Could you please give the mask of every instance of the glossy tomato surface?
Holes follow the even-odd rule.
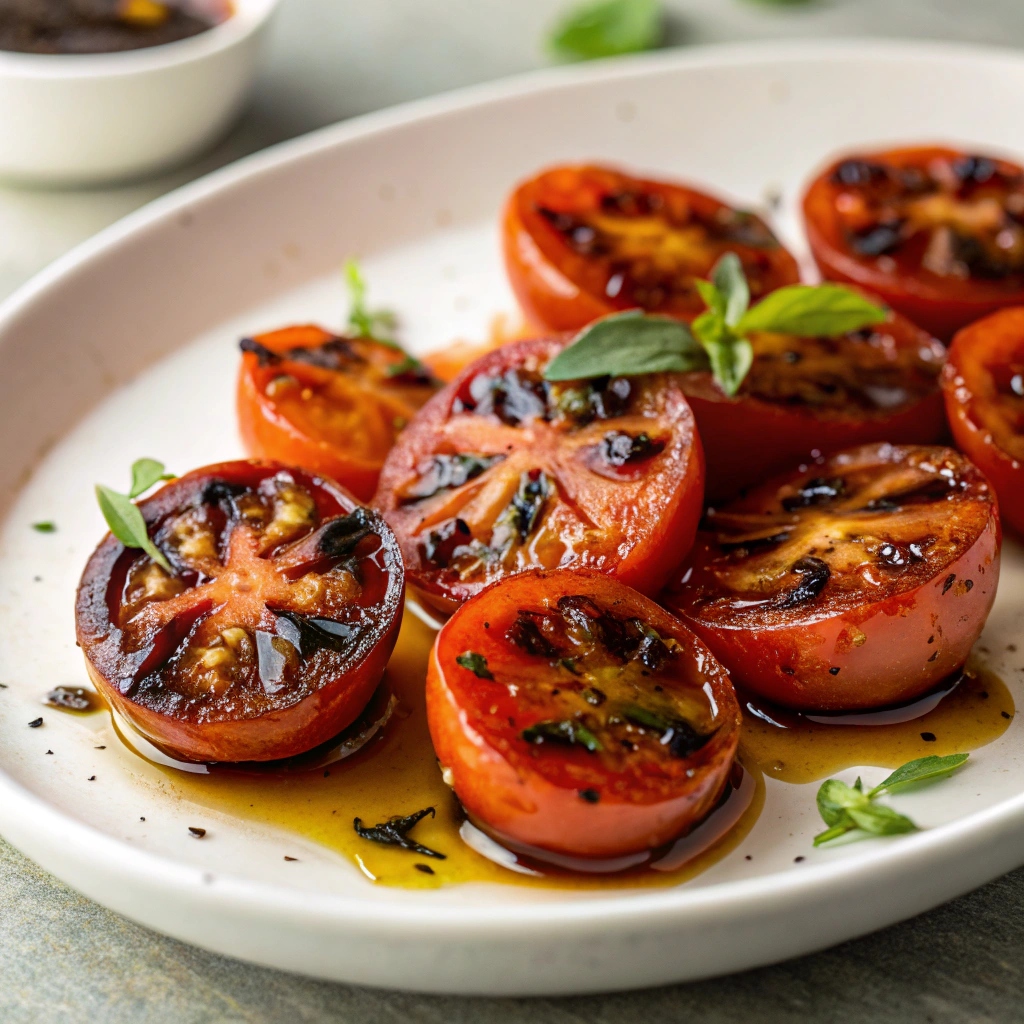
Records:
[[[955,336],[943,376],[943,386],[948,417],[957,446],[985,472],[997,493],[1003,518],[1017,533],[1024,534],[1024,308],[1013,308],[998,312],[965,328]]]
[[[867,442],[934,443],[945,438],[946,424],[939,379],[945,356],[943,345],[896,313],[883,324],[835,337],[802,337],[762,333],[751,335],[755,359],[736,396],[729,398],[718,387],[709,373],[687,374],[683,385],[696,420],[705,453],[707,472],[706,499],[714,504],[821,455]]]
[[[109,533],[89,559],[79,588],[76,606],[77,635],[95,685],[117,711],[155,744],[186,760],[231,762],[272,760],[304,752],[329,739],[354,720],[375,690],[397,637],[404,593],[403,568],[396,541],[385,522],[334,484],[299,470],[268,462],[238,461],[205,467],[175,480],[139,504],[152,540],[172,567],[170,574],[140,549],[127,549]]]
[[[577,857],[609,858],[665,844],[698,823],[715,806],[726,786],[738,742],[740,714],[728,676],[700,640],[657,604],[600,573],[583,569],[526,573],[503,580],[465,604],[439,632],[428,668],[427,707],[430,732],[439,761],[459,798],[476,823],[506,842]]]
[[[445,615],[499,577],[533,568],[584,567],[597,568],[645,592],[655,594],[690,548],[699,518],[703,491],[703,456],[679,377],[669,374],[552,384],[543,380],[543,370],[566,343],[561,339],[514,342],[478,360],[428,403],[399,440],[385,463],[374,505],[384,514],[400,541],[410,580],[423,600]]]
[[[770,484],[708,516],[688,564],[664,600],[704,640],[729,671],[735,683],[780,704],[803,710],[848,710],[883,707],[916,699],[962,666],[981,631],[994,599],[999,575],[1000,527],[995,496],[981,472],[952,448],[882,445],[853,448]]]
[[[798,265],[759,217],[698,190],[678,184],[640,179],[603,166],[558,166],[545,171],[518,186],[505,205],[503,241],[508,276],[525,315],[537,326],[555,330],[577,330],[601,316],[632,307],[691,320],[706,308],[694,285],[695,278],[708,278],[715,263],[727,251],[739,256],[755,299],[776,288],[799,281]]]
[[[295,465],[338,481],[362,501],[368,501],[375,489],[381,466],[397,435],[438,386],[422,368],[410,364],[401,349],[371,339],[339,337],[315,326],[298,326],[243,340],[236,408],[243,442],[250,455]]]
[[[803,201],[806,234],[816,262],[825,278],[854,283],[874,292],[921,327],[946,341],[962,326],[1001,307],[1024,303],[1024,169],[1006,160],[938,146],[927,146],[852,154],[834,162],[810,184]]]

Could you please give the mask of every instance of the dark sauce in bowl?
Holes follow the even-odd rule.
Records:
[[[227,19],[233,12],[230,0],[0,0],[0,50],[38,54],[95,54],[141,49],[183,40],[209,30]]]

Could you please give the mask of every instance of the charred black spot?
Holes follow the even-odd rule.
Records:
[[[352,648],[366,628],[363,623],[342,622],[320,617],[302,615],[291,611],[271,609],[277,617],[277,635],[288,641],[304,659],[320,650],[327,649],[343,654]]]
[[[628,721],[645,729],[657,732],[662,743],[667,746],[672,756],[680,758],[689,757],[708,742],[710,735],[701,734],[687,722],[677,717],[637,705],[630,705],[622,711],[623,715]]]
[[[241,485],[232,483],[221,479],[215,479],[208,482],[201,492],[200,503],[209,505],[230,506],[233,499],[238,497],[246,492],[247,488]]]
[[[940,477],[935,477],[914,488],[873,500],[866,505],[863,511],[894,511],[909,505],[928,504],[948,499],[952,493],[962,485],[955,481]]]
[[[902,567],[907,565],[912,560],[912,556],[909,550],[900,545],[888,542],[885,542],[879,548],[877,554],[879,561],[886,565],[894,567]]]
[[[239,340],[239,347],[242,352],[248,354],[253,354],[257,356],[259,366],[263,367],[280,363],[282,361],[282,357],[254,339],[246,337]]]
[[[589,803],[594,804],[598,803],[600,799],[600,795],[597,790],[588,788],[579,791],[580,798]]]
[[[526,611],[521,610],[513,624],[506,633],[506,639],[535,657],[554,658],[559,654],[559,650],[543,632],[543,626],[549,617],[540,612]]]
[[[607,699],[605,693],[596,687],[588,687],[581,691],[581,695],[586,702],[593,706],[601,706]]]
[[[791,571],[802,577],[798,586],[784,595],[779,602],[780,608],[789,608],[815,600],[822,593],[829,581],[831,573],[827,564],[820,559],[810,556],[805,556],[793,564]]]
[[[942,589],[942,594],[945,595],[950,590],[954,583],[956,578],[955,574],[949,574],[944,581]]]
[[[366,536],[377,535],[379,530],[374,513],[363,507],[358,507],[348,514],[330,521],[320,530],[319,543],[320,551],[328,557],[342,559],[351,555]]]
[[[603,455],[608,464],[618,467],[644,460],[660,453],[665,447],[664,441],[654,440],[645,432],[632,436],[624,432],[614,431],[605,435],[602,444]]]
[[[373,827],[363,827],[360,817],[354,818],[353,825],[355,832],[362,838],[385,845],[393,846],[428,857],[436,859],[446,859],[446,855],[421,845],[410,838],[409,833],[416,824],[427,816],[435,817],[435,807],[428,807],[407,816],[395,816]]]
[[[551,485],[546,475],[538,470],[524,472],[521,476],[519,486],[506,513],[505,514],[516,532],[521,543],[526,541],[535,529],[545,503],[551,492]]]
[[[975,155],[966,155],[953,162],[952,168],[959,181],[964,184],[983,184],[992,180],[997,174],[997,167],[994,161],[987,157]]]
[[[477,376],[469,383],[469,400],[463,407],[480,415],[493,415],[508,425],[517,426],[527,421],[537,419],[545,420],[550,418],[549,384],[538,376],[511,369],[500,376],[494,377],[483,374]]]
[[[834,676],[838,675],[840,672],[840,667],[834,666],[829,668],[829,673]]]
[[[878,257],[894,250],[901,243],[901,221],[878,224],[861,232],[850,235],[850,245],[859,255],[871,257]]]
[[[885,180],[887,176],[887,170],[883,165],[859,159],[849,159],[841,162],[833,172],[832,179],[834,183],[850,187],[865,186]]]
[[[641,192],[630,190],[602,195],[601,206],[602,210],[607,213],[628,217],[648,216],[662,210],[664,203],[662,196],[656,193]]]
[[[791,511],[812,506],[826,505],[845,494],[845,481],[841,478],[812,478],[795,494],[783,499],[781,503],[783,508],[787,511]]]
[[[466,453],[448,455],[438,455],[433,457],[414,485],[407,490],[402,498],[403,502],[417,501],[433,496],[442,491],[457,488],[479,476],[493,465],[503,460],[504,456],[498,455],[491,456]]]
[[[471,539],[471,532],[467,523],[462,519],[457,518],[444,521],[434,530],[430,531],[426,539],[421,545],[421,554],[426,563],[435,568],[446,568],[450,563],[457,548],[469,543]]]

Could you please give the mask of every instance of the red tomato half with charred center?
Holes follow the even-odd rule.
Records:
[[[76,602],[77,636],[94,683],[111,705],[155,744],[186,760],[230,762],[271,760],[296,755],[330,739],[357,717],[379,682],[398,635],[404,596],[403,565],[394,536],[379,515],[357,504],[336,485],[301,471],[266,462],[242,461],[209,466],[179,478],[139,505],[151,538],[172,568],[170,574],[140,549],[127,549],[109,533],[88,561]]]
[[[694,285],[695,278],[708,278],[715,263],[726,252],[734,252],[740,259],[755,299],[774,289],[800,280],[797,264],[759,217],[684,185],[636,178],[602,166],[556,166],[519,185],[508,201],[504,215],[503,242],[509,279],[526,316],[538,326],[556,330],[578,330],[597,318],[621,310],[637,308],[690,320],[706,308]]]
[[[383,460],[401,430],[438,387],[436,380],[398,348],[369,338],[339,337],[314,326],[299,326],[243,340],[237,399],[240,432],[248,454],[295,465],[338,481],[364,502],[373,495]]]
[[[461,802],[477,824],[508,843],[580,858],[611,858],[663,845],[698,823],[713,809],[727,785],[739,737],[740,713],[727,674],[700,641],[674,617],[638,593],[595,571],[530,572],[501,581],[465,604],[439,632],[430,660],[427,683],[428,724],[439,762]]]
[[[856,448],[822,460],[806,470],[768,484],[746,498],[709,515],[683,573],[663,600],[703,639],[729,671],[735,683],[780,704],[803,710],[857,710],[908,702],[925,693],[963,665],[992,607],[999,575],[1000,527],[995,496],[981,472],[954,450],[940,447],[901,447],[882,444]]]
[[[477,361],[427,404],[401,437],[385,463],[374,505],[381,510],[399,538],[411,583],[425,602],[445,615],[500,577],[533,568],[596,567],[646,593],[656,593],[690,548],[700,514],[704,472],[700,444],[678,375],[667,374],[552,384],[543,379],[544,368],[564,346],[564,340],[550,339],[513,343]]]
[[[725,396],[709,373],[687,374],[683,386],[695,417],[705,453],[707,472],[706,500],[712,503],[727,499],[797,465],[841,449],[868,442],[933,443],[944,439],[946,427],[939,377],[945,357],[943,345],[899,315],[893,313],[885,323],[834,337],[806,337],[761,333],[750,336],[755,360],[735,397]]]
[[[812,182],[803,199],[805,226],[812,253],[825,279],[855,283],[875,293],[914,322],[947,342],[960,327],[1002,307],[1024,303],[1024,168],[1003,159],[935,146],[927,146],[851,155],[834,162]]]
[[[943,375],[943,385],[948,416],[956,445],[984,471],[997,493],[1003,518],[1020,534],[1024,534],[1024,307],[999,311],[956,334]]]

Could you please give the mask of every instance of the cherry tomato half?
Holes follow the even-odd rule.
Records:
[[[571,856],[609,858],[662,845],[698,823],[714,806],[726,785],[738,742],[740,713],[728,676],[703,644],[676,619],[644,596],[593,570],[564,570],[520,574],[497,583],[464,605],[439,632],[429,664],[427,684],[428,724],[439,761],[462,804],[478,823],[504,841]]]
[[[384,521],[331,482],[269,462],[241,461],[209,466],[177,479],[139,504],[152,540],[174,569],[171,575],[140,549],[127,549],[109,533],[88,561],[77,595],[76,630],[93,682],[113,707],[154,743],[186,760],[226,762],[275,759],[295,755],[328,740],[356,718],[379,683],[400,626],[404,592],[403,566],[395,539]]]
[[[847,710],[882,707],[915,699],[962,666],[985,622],[995,596],[999,573],[1000,529],[995,497],[981,472],[958,453],[945,447],[901,447],[884,444],[864,446],[840,453],[765,486],[744,499],[709,515],[681,577],[664,600],[707,643],[737,683],[779,704],[805,710]]]
[[[875,293],[920,326],[947,342],[958,328],[1001,307],[1024,303],[1024,169],[1005,160],[937,146],[928,146],[850,155],[834,162],[810,184],[803,201],[806,234],[814,257],[825,279],[855,283]]]
[[[526,316],[538,326],[555,330],[578,330],[595,319],[622,309],[638,308],[691,320],[706,308],[694,286],[694,278],[707,278],[721,254],[732,251],[741,259],[754,299],[776,288],[799,281],[798,264],[757,215],[733,207],[705,193],[677,184],[641,179],[602,166],[558,166],[519,185],[509,198],[504,215],[503,238],[506,265],[512,287]]]
[[[942,440],[947,430],[938,378],[946,355],[943,345],[896,313],[886,323],[836,337],[802,337],[762,333],[751,336],[755,359],[735,398],[726,397],[708,373],[687,374],[683,386],[695,417],[705,453],[707,478],[706,500],[716,503],[818,456],[867,442],[932,443]]]
[[[437,388],[435,380],[401,351],[374,339],[338,337],[316,326],[298,326],[243,340],[237,398],[238,423],[248,454],[295,465],[338,481],[361,500],[368,501],[375,490],[380,468],[398,433]]]
[[[995,313],[965,328],[955,336],[943,375],[943,386],[948,416],[956,445],[986,473],[998,496],[1003,520],[1019,533],[1024,535],[1024,308],[1012,308]]]
[[[704,473],[700,442],[677,374],[552,384],[542,380],[543,369],[566,343],[558,338],[516,342],[479,359],[427,404],[399,440],[385,463],[374,505],[382,511],[400,541],[410,581],[426,604],[446,614],[499,577],[532,568],[585,567],[600,569],[646,593],[656,593],[690,548],[700,514]]]

